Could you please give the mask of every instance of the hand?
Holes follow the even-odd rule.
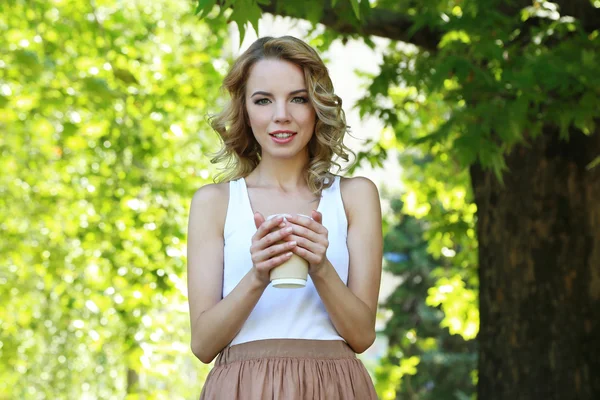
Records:
[[[283,225],[283,217],[279,216],[266,221],[262,214],[258,213],[254,213],[254,220],[257,230],[252,239],[252,244],[250,248],[251,257],[253,264],[253,270],[260,282],[266,285],[270,283],[269,274],[270,270],[284,263],[291,257],[293,249],[296,247],[296,242],[292,240],[283,241],[292,233],[292,228],[288,226]],[[272,231],[278,227],[283,229]]]
[[[293,228],[293,234],[287,236],[286,241],[293,241],[298,244],[292,248],[292,252],[309,262],[309,274],[316,272],[327,263],[326,252],[329,246],[328,235],[328,231],[322,224],[322,215],[319,211],[312,210],[312,220],[297,214],[287,218],[288,222],[285,226]]]

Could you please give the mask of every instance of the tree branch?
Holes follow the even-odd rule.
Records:
[[[369,14],[361,19],[361,26],[359,27],[339,17],[327,2],[321,18],[320,23],[342,34],[353,34],[372,35],[413,44],[424,49],[431,51],[436,51],[438,43],[441,37],[441,32],[437,32],[426,26],[411,35],[408,34],[414,22],[407,16],[397,12],[393,11],[375,8],[371,10]],[[272,0],[270,5],[260,5],[263,12],[281,16],[296,18],[303,18],[300,16],[291,14],[285,10],[277,0]],[[279,0],[280,3],[285,0]]]

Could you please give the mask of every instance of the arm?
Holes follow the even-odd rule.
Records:
[[[256,248],[255,264],[255,268],[251,268],[229,295],[222,299],[223,271],[223,251],[224,247],[223,230],[228,201],[223,187],[218,185],[207,185],[197,191],[192,200],[188,228],[187,262],[188,284],[188,298],[190,311],[191,333],[191,348],[194,355],[204,363],[210,363],[218,353],[230,343],[240,330],[269,283],[268,270],[288,259],[285,255],[273,257],[286,249],[273,245],[265,251],[254,243],[260,239],[267,245],[281,239],[283,232],[266,235],[276,222],[272,220],[262,225],[253,238],[253,244]],[[264,220],[255,218],[256,225],[261,225]],[[270,254],[260,255],[271,250]]]
[[[188,229],[187,259],[188,289],[191,329],[191,349],[195,356],[205,363],[210,363],[214,358],[235,336],[239,331],[265,289],[255,280],[251,274],[247,274],[233,291],[225,299],[221,300],[223,279],[223,228],[227,207],[227,203],[224,188],[217,185],[207,185],[197,191],[191,201]]]
[[[350,257],[348,285],[347,287],[329,262],[311,276],[336,329],[356,353],[362,353],[372,345],[375,339],[375,323],[382,268],[382,251],[383,241],[382,237],[380,200],[376,186],[367,178],[352,178],[343,181],[346,185],[343,192],[348,215],[348,232],[347,243]]]
[[[367,178],[352,178],[344,180],[342,187],[348,219],[348,233],[347,242],[350,256],[348,286],[346,286],[326,257],[319,262],[325,252],[327,241],[322,241],[314,235],[298,227],[297,231],[302,236],[314,238],[313,245],[300,238],[290,236],[298,241],[298,248],[294,251],[299,255],[313,260],[310,271],[311,277],[336,330],[356,353],[362,353],[372,345],[375,339],[375,323],[379,290],[381,277],[383,244],[381,222],[381,209],[377,187]],[[313,219],[319,223],[323,222],[321,214],[313,211]],[[312,246],[316,251],[307,252],[303,246]],[[302,223],[298,218],[292,218],[291,223]]]
[[[375,339],[375,316],[371,309],[348,287],[343,282],[331,264],[329,262],[316,273],[310,275],[324,304],[335,328],[353,350],[355,352],[360,354],[368,349],[373,343]]]

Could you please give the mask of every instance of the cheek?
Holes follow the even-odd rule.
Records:
[[[315,125],[316,115],[314,109],[306,107],[305,109],[301,110],[301,111],[298,115],[298,120],[303,122],[301,123],[306,126],[311,128]]]
[[[254,107],[247,109],[248,117],[250,125],[254,128],[256,128],[266,124],[268,124],[269,118],[266,112],[266,110]]]

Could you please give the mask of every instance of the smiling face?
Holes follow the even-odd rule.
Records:
[[[308,98],[308,94],[302,69],[298,66],[287,61],[272,59],[264,59],[259,61],[251,68],[246,87],[246,109],[254,136],[261,147],[263,156],[268,155],[287,158],[297,155],[305,149],[313,134],[316,120],[316,113]]]

